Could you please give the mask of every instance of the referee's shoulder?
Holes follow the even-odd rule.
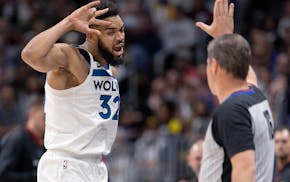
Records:
[[[248,110],[247,109],[248,103],[248,99],[242,96],[239,96],[229,99],[221,104],[217,109],[215,113],[216,116],[220,116],[222,115],[224,117],[232,117],[230,116],[235,115],[236,112],[240,112]]]

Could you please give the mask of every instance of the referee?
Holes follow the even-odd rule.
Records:
[[[199,180],[201,182],[227,182],[231,181],[238,182],[251,182],[255,181],[260,182],[273,182],[274,158],[273,121],[271,112],[268,101],[262,93],[257,87],[257,82],[254,72],[250,69],[251,51],[249,44],[243,37],[237,34],[232,34],[233,30],[233,3],[229,8],[227,0],[216,0],[214,10],[214,22],[209,26],[199,22],[197,26],[215,38],[209,43],[207,51],[208,52],[207,65],[206,69],[208,82],[211,92],[218,97],[220,105],[213,114],[213,116],[207,131],[203,147],[203,155]]]

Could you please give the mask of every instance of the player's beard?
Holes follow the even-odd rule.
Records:
[[[102,56],[106,61],[109,64],[113,66],[117,66],[123,63],[123,59],[122,58],[123,56],[118,57],[120,58],[114,58],[113,54],[105,48],[101,42],[100,40],[98,43],[98,48]]]

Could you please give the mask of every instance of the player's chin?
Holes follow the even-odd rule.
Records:
[[[123,55],[119,55],[121,56],[114,56],[114,60],[112,60],[111,65],[114,66],[118,66],[122,64],[123,64],[124,60],[123,59]]]
[[[113,55],[114,59],[117,60],[124,58],[123,57],[123,52],[115,52],[114,50]]]

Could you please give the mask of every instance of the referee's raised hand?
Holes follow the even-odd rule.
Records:
[[[232,3],[228,4],[228,0],[216,0],[214,6],[213,17],[213,21],[211,25],[208,25],[202,22],[196,22],[196,26],[198,27],[211,36],[215,38],[224,34],[228,34],[233,33],[234,29],[234,22],[233,18],[234,12],[234,4]]]
[[[97,17],[101,15],[106,13],[108,10],[108,8],[100,10],[98,10],[94,7],[100,3],[100,1],[93,1],[81,7],[70,14],[67,18],[71,24],[73,30],[84,33],[95,33],[99,34],[101,33],[97,30],[93,28],[89,28],[92,26],[90,25],[101,26],[107,26],[111,24],[111,22],[103,20],[97,19]]]

